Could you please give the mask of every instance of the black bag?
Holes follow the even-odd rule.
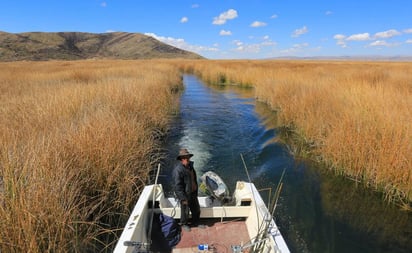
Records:
[[[173,247],[179,243],[181,239],[181,228],[177,221],[171,217],[163,214],[164,213],[155,213],[153,217],[152,230],[151,239],[152,237],[152,245],[151,250],[157,252],[155,251],[166,252],[171,252]]]

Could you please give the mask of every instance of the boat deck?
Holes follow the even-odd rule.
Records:
[[[204,252],[212,252],[217,253],[232,252],[232,246],[238,246],[247,244],[250,240],[245,222],[239,219],[230,221],[226,221],[220,222],[220,219],[208,219],[206,220],[202,219],[201,221],[203,225],[207,225],[204,228],[192,227],[190,231],[182,230],[182,238],[178,245],[173,249],[173,253],[191,253],[198,252],[198,244],[208,244],[209,250]]]

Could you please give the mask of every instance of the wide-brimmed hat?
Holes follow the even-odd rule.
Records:
[[[182,148],[182,150],[181,148],[177,157],[177,160],[181,160],[184,157],[191,157],[194,155],[190,153],[186,148]]]

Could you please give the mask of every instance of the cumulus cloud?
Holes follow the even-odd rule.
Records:
[[[242,46],[243,44],[243,42],[238,40],[235,40],[231,42],[237,46]]]
[[[402,34],[398,31],[394,29],[390,29],[392,30],[382,31],[384,32],[379,32],[374,35],[374,38],[389,38],[400,35]]]
[[[228,36],[232,35],[232,32],[228,30],[229,31],[223,30],[221,30],[219,34],[219,35],[224,36]]]
[[[395,47],[400,45],[400,43],[399,42],[391,43],[388,42],[384,40],[379,40],[375,41],[369,44],[368,46],[373,47]]]
[[[336,44],[343,48],[346,48],[347,46],[346,41],[345,43],[346,36],[341,34],[337,34],[332,37],[336,40],[337,40]]]
[[[403,32],[407,34],[412,33],[412,28],[408,29],[403,30]]]
[[[344,35],[340,34],[336,34],[335,36],[334,34],[334,39],[341,40],[343,40],[347,37]]]
[[[258,21],[254,21],[251,25],[250,23],[250,27],[262,27],[268,25],[266,23]]]
[[[407,39],[405,43],[410,44],[412,44],[412,39],[408,39],[408,41]]]
[[[347,45],[345,41],[339,40],[335,43],[338,45],[343,48],[347,48]]]
[[[275,46],[277,43],[271,40],[270,36],[268,35],[266,35],[262,37],[262,42],[260,44],[263,46]]]
[[[297,49],[301,49],[305,48],[309,46],[309,43],[301,43],[299,44],[295,44],[294,43],[293,48]]]
[[[345,40],[352,41],[364,41],[372,39],[370,38],[370,34],[368,33],[362,33],[360,34],[355,34],[350,36]]]
[[[262,50],[261,49],[259,44],[240,44],[242,45],[238,45],[234,50],[239,52],[246,53],[258,53]]]
[[[245,53],[253,53],[253,54],[261,52],[265,47],[272,47],[277,45],[277,43],[272,41],[269,36],[265,35],[267,36],[262,37],[260,42],[254,43],[245,43],[239,40],[233,40],[232,43],[235,47],[231,50],[238,52]]]
[[[376,40],[366,45],[369,47],[392,47],[400,45],[400,43],[390,43],[384,40],[384,39],[388,39],[393,37],[402,35],[402,32],[399,31],[395,29],[391,29],[384,31],[375,33],[372,37],[369,33],[365,33],[353,34],[349,36],[348,36],[341,34],[337,34],[332,37],[336,40],[336,44],[342,47],[342,48],[346,48],[349,41],[365,41]],[[408,29],[407,30],[403,30],[403,33],[407,33],[408,30],[412,33],[412,29]]]
[[[219,49],[215,47],[211,47],[195,45],[191,45],[184,41],[184,39],[178,38],[169,37],[159,36],[153,33],[145,33],[145,35],[150,36],[162,42],[173,46],[181,49],[193,52],[200,53],[209,51],[210,52],[215,51],[219,51]]]
[[[309,44],[307,43],[302,43],[300,44],[294,44],[291,48],[279,51],[282,53],[285,54],[292,54],[303,51],[305,48],[309,47]]]
[[[180,21],[180,23],[184,23],[188,22],[188,18],[186,17],[182,17]]]
[[[243,42],[239,40],[235,40],[231,42],[236,46],[233,50],[238,52],[249,53],[256,53],[260,52],[260,49],[258,45],[254,44],[252,44],[248,45],[243,43]]]
[[[221,25],[225,24],[227,20],[231,20],[237,18],[238,16],[238,15],[237,11],[233,9],[229,9],[228,11],[221,13],[218,17],[214,17],[213,22],[214,25]]]
[[[278,18],[278,15],[276,14],[274,14],[269,18],[274,19]]]
[[[375,41],[369,44],[369,46],[389,46],[390,44],[383,40],[378,40],[376,41]]]
[[[299,37],[299,36],[304,34],[308,32],[308,30],[306,26],[303,27],[299,29],[297,29],[292,33],[292,37]]]

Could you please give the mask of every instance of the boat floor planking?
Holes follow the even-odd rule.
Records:
[[[183,231],[181,240],[177,246],[173,249],[173,253],[189,253],[198,252],[198,245],[203,244],[207,244],[209,249],[208,252],[232,252],[232,246],[242,246],[247,244],[250,240],[246,225],[244,220],[236,219],[222,222],[218,219],[203,219],[202,225],[207,226],[203,228],[196,227],[192,227],[190,231]]]

